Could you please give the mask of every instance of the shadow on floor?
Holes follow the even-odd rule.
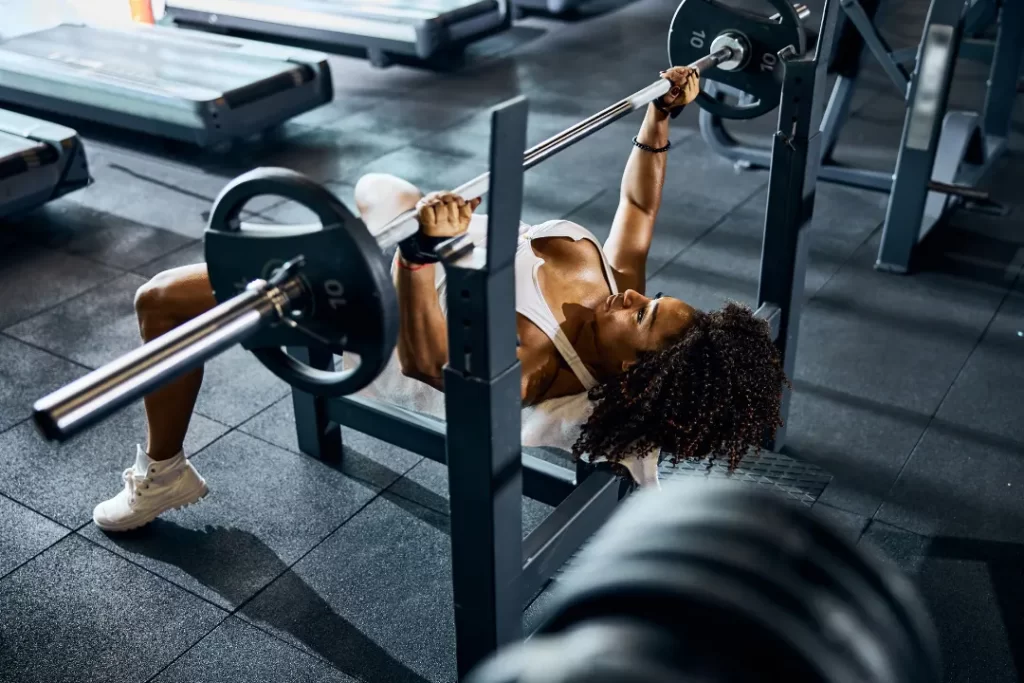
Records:
[[[272,610],[260,610],[259,620],[271,628],[287,633],[343,672],[363,680],[384,680],[405,683],[426,683],[427,679],[404,665],[350,622],[334,612],[330,604],[289,567],[260,538],[249,532],[225,527],[208,527],[202,530],[189,529],[168,521],[156,520],[148,529],[110,537],[118,546],[156,561],[180,569],[206,588],[216,592],[234,605],[242,604],[240,611],[255,598],[244,581],[237,581],[251,567],[258,567],[261,574],[270,566],[277,565],[276,582],[287,585],[288,603],[300,606],[305,619],[297,623],[287,614],[277,614]],[[231,554],[229,560],[223,561],[225,548],[239,548],[243,551]],[[147,537],[160,539],[158,543],[146,543]],[[216,562],[210,560],[213,556],[220,556]]]

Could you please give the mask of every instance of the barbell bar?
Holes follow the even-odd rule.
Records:
[[[300,258],[283,265],[270,280],[255,280],[247,285],[243,292],[178,327],[42,398],[34,404],[32,417],[37,429],[49,440],[63,441],[97,423],[160,386],[227,350],[269,324],[286,321],[291,310],[300,303],[305,292],[304,284],[296,274],[302,263]]]
[[[528,170],[561,151],[633,112],[647,105],[668,93],[673,85],[669,80],[663,78],[526,150],[524,154],[523,169]],[[385,224],[374,237],[383,250],[392,247],[417,232],[416,209],[410,209]],[[453,192],[467,201],[484,196],[488,190],[490,173],[486,172],[453,189]],[[722,63],[737,58],[736,48],[726,46],[718,49],[688,66],[701,73]]]

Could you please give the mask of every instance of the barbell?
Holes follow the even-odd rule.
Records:
[[[556,584],[543,624],[531,639],[497,653],[469,676],[468,683],[732,683],[779,681],[794,683],[937,683],[941,678],[939,648],[934,626],[914,586],[900,571],[850,542],[807,510],[776,494],[733,483],[676,481],[657,491],[641,491],[633,495],[580,552],[573,565]]]
[[[380,252],[417,233],[414,209],[399,215],[373,236],[342,202],[320,184],[288,169],[265,168],[252,170],[229,183],[216,198],[205,236],[205,257],[218,306],[200,316],[37,401],[33,408],[34,422],[45,437],[61,442],[238,343],[251,350],[268,369],[294,387],[312,394],[334,397],[354,393],[371,383],[388,363],[396,344],[398,325],[397,298]],[[727,7],[714,0],[684,0],[674,15],[668,38],[671,64],[687,63],[705,76],[714,68],[714,80],[745,91],[758,101],[733,106],[702,94],[697,103],[727,117],[751,118],[777,106],[781,91],[777,55],[784,50],[799,56],[807,47],[802,21],[808,14],[805,6],[770,0],[779,12],[767,18]],[[522,166],[527,170],[669,92],[671,81],[661,79],[525,151]],[[320,223],[301,226],[254,226],[240,220],[246,202],[266,194],[297,201],[315,213]],[[335,372],[316,369],[285,352],[286,347],[311,347],[358,356],[359,365]],[[467,200],[484,196],[491,176],[486,172],[453,190]],[[466,234],[438,247],[457,254],[470,245]]]

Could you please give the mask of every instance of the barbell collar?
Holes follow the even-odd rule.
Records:
[[[281,320],[281,315],[294,309],[303,298],[304,286],[299,276],[292,275],[274,285],[262,280],[252,281],[243,292],[199,316],[37,401],[33,406],[32,418],[37,428],[46,439],[63,442],[178,376],[202,364],[270,324]]]
[[[523,165],[527,170],[627,115],[647,105],[668,93],[672,85],[668,79],[662,78],[641,90],[526,150]],[[375,237],[381,249],[388,249],[416,233],[418,229],[415,208],[401,214],[382,227]],[[456,188],[452,191],[467,201],[484,196],[489,188],[490,175],[488,171]],[[727,46],[710,53],[689,65],[701,73],[735,57],[733,50]]]

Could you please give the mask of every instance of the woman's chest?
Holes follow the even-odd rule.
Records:
[[[560,325],[580,316],[574,316],[572,308],[577,307],[592,309],[604,302],[612,293],[606,274],[603,260],[597,246],[589,240],[574,240],[566,238],[546,238],[532,241],[533,251],[542,262],[535,271],[536,285],[545,302]]]

